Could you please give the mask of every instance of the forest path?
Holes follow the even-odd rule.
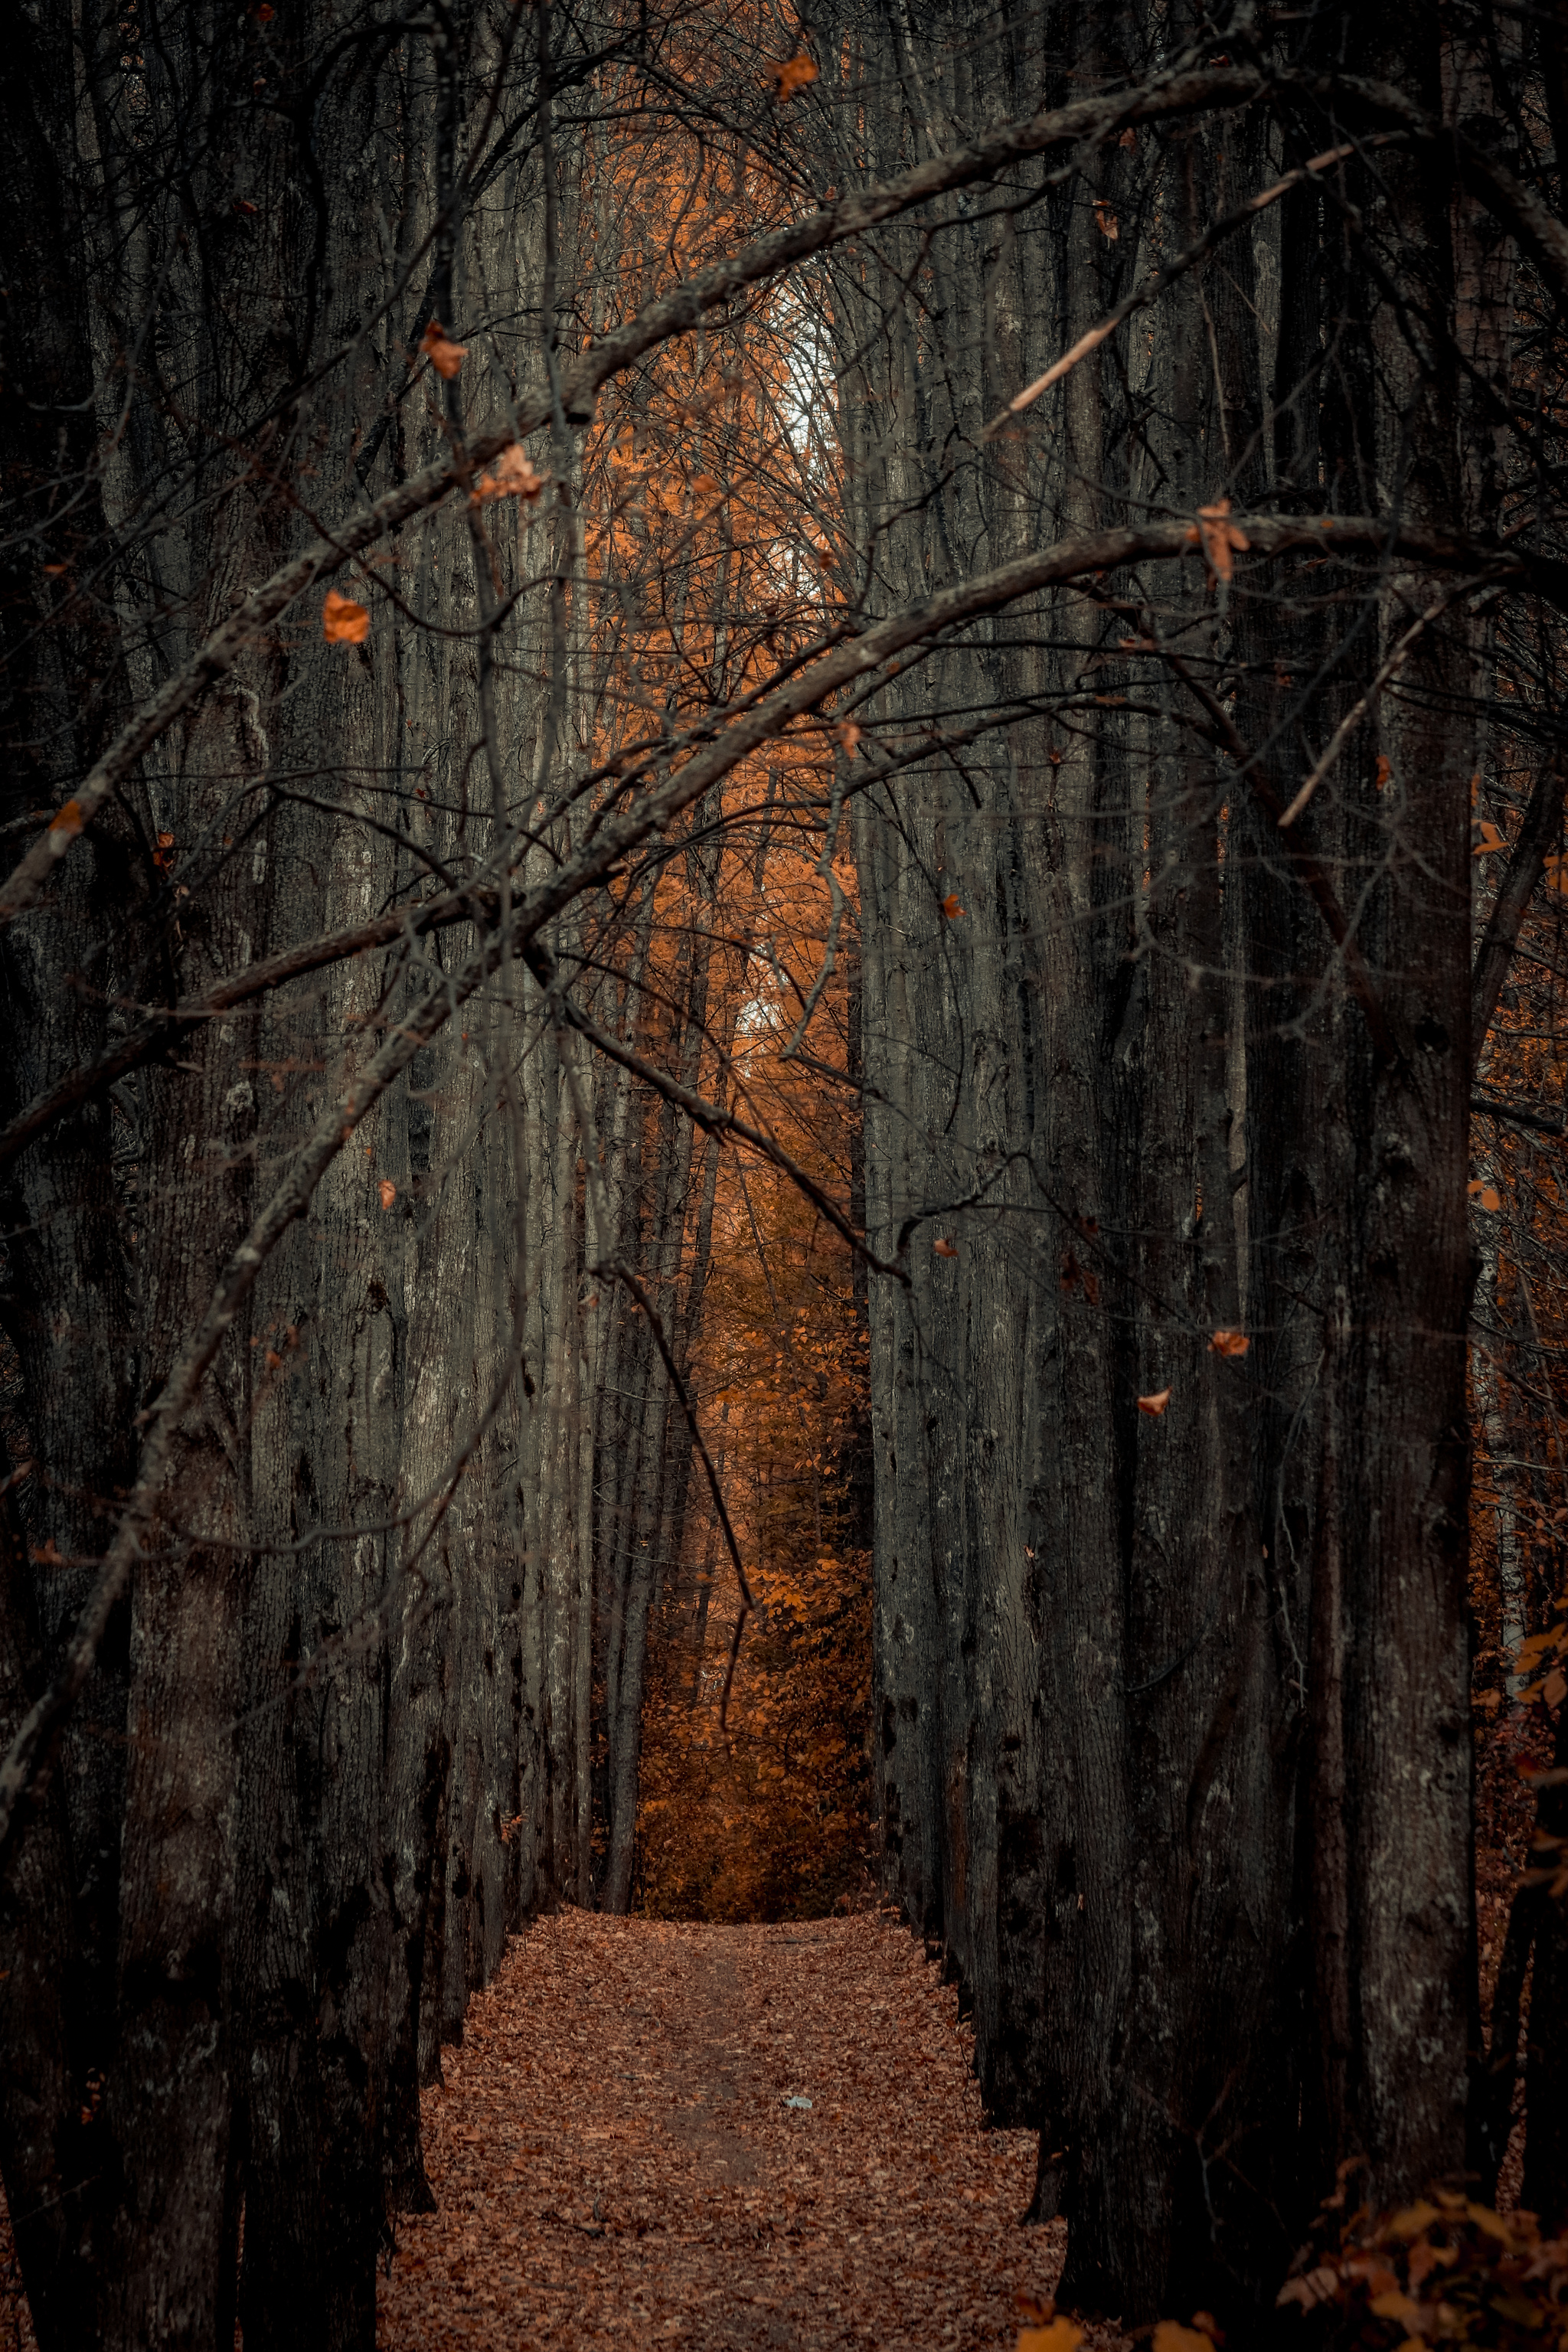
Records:
[[[568,1911],[539,1922],[513,1944],[493,1984],[470,2002],[462,2047],[445,2052],[445,2085],[425,2095],[426,2162],[440,2210],[398,2221],[398,2249],[381,2289],[379,2341],[389,2352],[667,2344],[703,2352],[1013,2347],[1019,2290],[1047,2294],[1060,2264],[1061,2230],[1019,2226],[1034,2184],[1032,2136],[984,2130],[954,1994],[903,1929],[868,1917],[762,1927],[676,1925]]]

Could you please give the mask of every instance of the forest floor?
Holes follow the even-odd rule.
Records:
[[[1022,2296],[1048,2296],[1063,2255],[1062,2226],[1021,2227],[1034,2183],[1033,2136],[985,2129],[954,1995],[905,1930],[875,1916],[737,1927],[616,1919],[571,1910],[538,1923],[513,1944],[493,1984],[469,2004],[462,2047],[445,2052],[445,2084],[425,2095],[426,2155],[438,2211],[398,2221],[398,2245],[381,2289],[379,2343],[390,2352],[479,2352],[661,2344],[704,2352],[869,2352],[951,2346],[963,2352],[1015,2345]]]
[[[396,2247],[380,2282],[378,2345],[392,2352],[581,2352],[629,2343],[709,2352],[1011,2352],[1028,2300],[1048,2298],[1065,2252],[1065,2225],[1022,2226],[1034,2182],[1034,2136],[986,2129],[955,1994],[904,1929],[875,1916],[768,1926],[678,1925],[565,1910],[515,1938],[493,1983],[470,2001],[462,2045],[444,2051],[444,2083],[423,2096],[426,2167],[439,2210],[398,2221]],[[0,2352],[36,2352],[3,2204],[0,2200]],[[1127,2339],[1095,2326],[1081,2352],[1111,2352]]]

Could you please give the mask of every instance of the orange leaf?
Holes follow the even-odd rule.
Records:
[[[1500,1195],[1497,1188],[1480,1179],[1473,1179],[1467,1184],[1467,1192],[1469,1196],[1478,1200],[1478,1204],[1483,1211],[1495,1212],[1500,1208]]]
[[[942,912],[950,919],[954,919],[963,916],[965,912],[955,893],[950,893],[942,903]]]
[[[1045,2326],[1027,2326],[1020,2328],[1017,2339],[1016,2352],[1075,2352],[1085,2333],[1081,2326],[1065,2315],[1059,2315]]]
[[[1197,528],[1201,536],[1205,562],[1214,579],[1229,583],[1234,577],[1233,551],[1246,551],[1251,543],[1239,527],[1229,521],[1230,501],[1227,497],[1212,505],[1199,508]]]
[[[68,839],[73,837],[82,830],[84,820],[79,803],[73,797],[68,801],[55,815],[49,828],[49,833]]]
[[[1471,854],[1478,856],[1500,850],[1506,850],[1508,845],[1506,838],[1492,820],[1483,819],[1479,822],[1479,838]]]
[[[530,502],[537,499],[545,486],[546,478],[537,472],[521,445],[515,443],[503,449],[496,462],[494,472],[481,477],[471,494],[472,502],[477,503],[486,499],[517,496]]]
[[[1168,2320],[1158,2323],[1153,2333],[1152,2352],[1213,2352],[1212,2339],[1205,2334]]]
[[[1380,754],[1376,760],[1374,772],[1374,781],[1376,788],[1381,791],[1388,782],[1392,773],[1391,762],[1385,755]]]
[[[1140,1396],[1137,1400],[1138,1411],[1151,1417],[1159,1417],[1165,1412],[1173,1391],[1167,1388],[1158,1392],[1144,1396]]]
[[[1114,209],[1106,201],[1099,200],[1094,205],[1096,222],[1102,235],[1110,241],[1119,240],[1120,232],[1118,216]]]
[[[467,355],[467,348],[448,339],[439,321],[432,319],[421,339],[420,348],[429,358],[432,365],[444,379],[449,380],[457,376]]]
[[[368,636],[370,623],[368,612],[364,606],[332,591],[328,591],[323,609],[323,634],[329,643],[360,644]]]
[[[389,1179],[384,1179],[379,1181],[378,1190],[381,1207],[384,1211],[391,1208],[396,1197],[397,1188],[395,1182]]]
[[[946,1258],[954,1258],[960,1254],[957,1245],[945,1238],[937,1238],[933,1244],[934,1255]]]
[[[803,52],[773,68],[777,99],[781,102],[787,101],[796,89],[808,85],[818,78],[818,68],[810,57]]]
[[[1549,1706],[1557,1706],[1568,1694],[1568,1677],[1561,1668],[1554,1668],[1542,1684],[1542,1697]]]
[[[1250,1342],[1247,1336],[1237,1331],[1227,1329],[1217,1329],[1213,1335],[1210,1344],[1212,1351],[1227,1358],[1241,1358],[1247,1353]]]
[[[834,733],[847,758],[852,758],[862,737],[863,730],[853,721],[846,719],[835,727]]]

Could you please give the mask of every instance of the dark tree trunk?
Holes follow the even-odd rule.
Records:
[[[1421,650],[1410,696],[1383,705],[1291,837],[1276,822],[1296,782],[1267,747],[1301,724],[1300,688],[1335,636],[1194,572],[1106,586],[1110,610],[1063,594],[996,649],[931,656],[868,708],[891,740],[952,709],[1034,697],[1005,744],[925,765],[858,803],[868,1231],[883,1254],[907,1241],[911,1287],[873,1289],[878,1723],[887,1884],[973,1990],[983,2081],[998,2108],[1043,2117],[1037,2211],[1070,2219],[1063,2301],[1137,2319],[1204,2306],[1254,2326],[1339,2158],[1363,2153],[1380,2201],[1409,2193],[1458,2161],[1465,2074],[1468,1811],[1463,1557],[1468,751],[1446,719],[1447,655]],[[1451,513],[1452,419],[1400,322],[1309,191],[1175,284],[1122,360],[1087,359],[1008,437],[978,429],[1146,272],[1268,181],[1276,151],[1261,121],[1131,131],[1030,208],[971,225],[960,202],[928,247],[897,228],[836,281],[863,603],[883,610],[961,571],[1128,510],[1258,504],[1281,476],[1310,507]],[[1037,53],[1015,92],[1009,44],[983,11],[903,26],[848,17],[867,145],[834,173],[878,174],[1041,101]],[[1440,317],[1449,301],[1446,197],[1416,159],[1389,171],[1389,229]],[[1142,68],[1143,20],[1060,11],[1044,55],[1073,65],[1076,89]],[[1355,29],[1363,70],[1438,100],[1436,27],[1385,12]],[[1319,746],[1390,650],[1402,607],[1377,598],[1306,723]],[[1379,1003],[1303,882],[1314,855],[1354,911]],[[1420,852],[1408,852],[1388,769],[1424,785]],[[1330,316],[1364,321],[1320,400],[1322,336]]]

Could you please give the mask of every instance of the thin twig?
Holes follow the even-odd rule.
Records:
[[[732,1634],[720,1710],[721,1727],[727,1730],[727,1708],[746,1618],[755,1610],[764,1614],[752,1592],[720,1481],[703,1435],[687,1385],[669,1347],[661,1320],[643,1286],[623,1258],[605,1260],[591,1269],[597,1276],[616,1279],[626,1288],[646,1316],[668,1374],[680,1403],[694,1445],[700,1454],[735,1571],[741,1596],[741,1608]]]
[[[1306,807],[1319,785],[1334,764],[1343,746],[1369,711],[1375,698],[1394,677],[1424,632],[1456,598],[1476,583],[1461,583],[1444,590],[1403,634],[1363,694],[1341,721],[1321,755],[1278,821],[1280,831],[1288,830]]]
[[[1182,252],[1117,305],[1042,374],[1015,396],[984,429],[981,439],[988,441],[1102,343],[1130,317],[1156,300],[1163,291],[1200,263],[1216,246],[1306,179],[1358,152],[1353,144],[1342,144],[1314,157],[1211,226],[1197,242]]]

